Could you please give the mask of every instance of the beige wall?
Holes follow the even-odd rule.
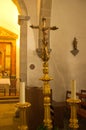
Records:
[[[86,20],[86,0],[52,0],[51,20],[51,26],[55,25],[59,27],[59,30],[53,31],[50,34],[50,46],[52,50],[50,59],[49,63],[50,77],[51,75],[53,79],[55,79],[50,82],[51,87],[53,90],[53,98],[57,101],[61,101],[65,99],[65,95],[66,89],[70,89],[70,83],[72,79],[75,79],[77,83],[77,91],[78,91],[82,88],[86,88],[86,79],[85,75],[86,73],[85,69],[86,63],[85,57],[86,53],[86,44],[85,46],[86,40],[86,35],[85,37],[86,31],[86,24],[85,26]],[[30,15],[30,20],[26,23],[28,24],[27,33],[27,81],[27,85],[38,86],[40,87],[44,84],[39,79],[42,75],[42,63],[41,59],[37,56],[35,49],[36,49],[38,45],[38,31],[36,30],[32,30],[29,26],[32,24],[37,25],[39,24],[39,20],[38,11],[39,10],[38,5],[38,1],[40,0],[33,0],[29,1],[27,0],[23,0],[20,2],[24,1],[29,17]],[[76,37],[78,42],[78,46],[79,52],[77,56],[73,56],[70,52],[71,49],[72,51],[72,42],[74,37]],[[33,70],[29,68],[31,64],[35,64],[35,68]]]
[[[53,32],[53,30],[50,34],[50,46],[52,50],[50,59],[49,64],[50,75],[52,76],[54,80],[50,82],[51,87],[53,90],[53,98],[58,101],[65,99],[65,93],[66,89],[70,89],[71,80],[74,79],[76,80],[77,86],[77,91],[78,91],[82,88],[86,89],[86,80],[85,76],[86,72],[85,70],[86,62],[85,58],[86,52],[86,48],[85,50],[86,44],[85,46],[86,40],[86,35],[85,37],[86,31],[86,24],[85,26],[86,20],[86,1],[84,0],[81,1],[79,0],[54,0],[52,2],[51,22],[51,26],[55,25],[59,27],[59,30]],[[28,85],[42,86],[43,82],[39,81],[40,76],[42,76],[42,63],[40,59],[41,58],[38,58],[35,51],[36,47],[37,41],[35,33],[37,33],[37,31],[33,30],[33,31],[29,28],[29,24],[32,24],[36,25],[38,24],[37,17],[37,10],[36,5],[34,8],[34,3],[33,5],[34,0],[32,0],[30,6],[29,10],[29,14],[31,18],[30,21],[30,22],[28,25],[28,50],[28,63],[27,61],[28,66],[27,71],[28,81]],[[73,56],[70,52],[72,49],[72,44],[74,37],[76,37],[78,42],[78,46],[79,52],[77,56]],[[31,70],[29,66],[33,63],[35,65],[35,69]],[[33,7],[33,12],[32,10]],[[31,7],[32,5],[32,9]]]
[[[86,1],[84,0],[80,1],[78,0],[74,1],[76,0],[61,0],[63,1],[58,0],[54,0],[53,3],[52,8],[51,25],[57,25],[59,28],[59,30],[51,33],[51,49],[52,47],[51,60],[50,67],[53,67],[51,68],[50,69],[52,74],[54,78],[54,83],[53,81],[52,86],[54,90],[55,98],[57,100],[62,98],[60,97],[64,95],[64,93],[63,93],[65,89],[70,89],[71,80],[74,79],[76,80],[77,86],[77,91],[78,91],[82,88],[86,88],[86,77],[85,79],[86,69],[85,71],[86,62],[85,58],[84,58],[86,54],[86,48],[85,50],[86,44],[85,46],[86,39],[86,35],[85,37],[86,31],[86,9]],[[79,52],[77,56],[73,56],[70,52],[72,50],[72,46],[73,38],[76,37],[78,42],[78,46]]]

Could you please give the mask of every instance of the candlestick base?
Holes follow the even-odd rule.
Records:
[[[18,126],[18,129],[21,130],[28,130],[28,126],[25,126],[21,125],[23,126]]]
[[[28,128],[26,120],[26,110],[29,106],[30,107],[31,104],[28,102],[24,102],[26,103],[17,103],[16,106],[17,107],[20,109],[20,125],[18,127],[19,130],[28,130]]]
[[[21,108],[27,108],[31,106],[31,104],[29,102],[21,103],[20,102],[16,104],[16,107]]]
[[[77,129],[79,126],[77,116],[77,104],[81,102],[81,100],[79,99],[73,99],[69,98],[71,99],[67,99],[67,101],[69,104],[71,108],[71,116],[69,120],[70,124],[69,122],[69,127],[72,128]]]

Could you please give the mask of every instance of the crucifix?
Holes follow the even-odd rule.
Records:
[[[50,27],[46,26],[46,18],[42,18],[42,25],[38,26],[31,25],[30,27],[33,29],[39,29],[42,33],[42,40],[41,44],[39,48],[37,48],[37,53],[40,58],[42,58],[44,52],[44,55],[46,50],[47,52],[46,53],[50,54],[51,49],[50,51],[49,46],[49,37],[48,37],[50,29],[51,30],[56,30],[59,28],[55,26]],[[47,50],[45,49],[45,51],[42,49],[46,48],[47,48]]]
[[[42,26],[37,26],[31,25],[30,27],[34,29],[41,29],[42,31],[51,30],[55,30],[59,28],[55,26],[50,27],[46,27],[46,18],[42,18],[42,20],[43,26],[41,27]]]
[[[42,24],[41,26],[37,26],[31,25],[30,27],[34,29],[39,29],[42,33],[42,44],[40,49],[40,53],[38,53],[40,58],[43,60],[43,76],[39,79],[42,80],[44,84],[43,83],[43,87],[44,103],[44,118],[43,122],[45,127],[47,127],[47,130],[52,130],[53,126],[51,112],[51,105],[52,107],[51,100],[51,91],[49,83],[50,79],[51,81],[52,79],[49,75],[48,65],[48,61],[50,57],[49,42],[48,35],[50,30],[54,30],[59,29],[55,26],[49,27],[46,26],[46,18],[42,18]]]

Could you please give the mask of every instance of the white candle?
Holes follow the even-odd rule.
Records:
[[[20,82],[20,103],[25,103],[25,82]]]
[[[76,80],[72,80],[71,89],[71,97],[72,99],[76,99]]]

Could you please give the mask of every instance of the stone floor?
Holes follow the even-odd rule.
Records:
[[[15,105],[17,104],[13,103],[5,104],[7,103],[4,104],[3,102],[1,105],[0,103],[0,130],[17,130],[19,119],[17,119],[15,118],[15,114],[17,110],[16,106]]]
[[[0,130],[19,130],[18,127],[20,123],[20,118],[15,116],[18,109],[17,110],[16,103],[0,103]],[[78,130],[86,130],[86,119],[80,118],[79,117],[79,122],[80,126]],[[64,129],[57,129],[60,130],[70,130],[70,128],[68,126],[69,120],[68,122],[68,117],[65,116],[64,123]]]
[[[78,120],[79,128],[76,129],[72,128],[73,129],[69,128],[69,122],[70,116],[70,112],[66,110],[65,112],[64,119],[64,129],[62,130],[86,130],[86,118],[81,117],[77,115]]]

